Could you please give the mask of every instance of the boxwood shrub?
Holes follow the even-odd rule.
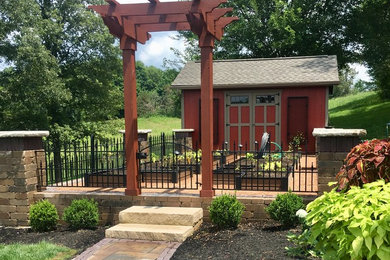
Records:
[[[305,206],[301,197],[289,191],[288,193],[282,194],[278,194],[275,200],[271,202],[269,206],[266,209],[266,211],[270,216],[273,219],[280,222],[284,227],[293,227],[299,224],[300,220],[296,213],[299,209],[303,209]]]
[[[237,228],[238,224],[240,223],[243,212],[245,208],[243,204],[237,200],[236,196],[225,194],[214,198],[209,208],[210,216],[212,223],[221,229],[230,228]]]
[[[54,230],[56,228],[59,218],[57,210],[54,204],[53,204],[46,200],[41,200],[32,205],[31,206],[29,212],[30,225],[34,231],[42,232]]]
[[[306,218],[307,223],[310,227],[310,233],[309,242],[318,250],[322,252],[324,259],[389,259],[390,251],[390,183],[386,184],[384,180],[380,180],[375,182],[364,184],[362,188],[352,185],[350,190],[344,193],[334,190],[321,196],[312,202],[307,206],[308,214]]]
[[[92,199],[91,200],[85,199],[81,199],[77,200],[73,200],[70,206],[64,209],[63,220],[68,223],[70,228],[75,230],[80,229],[93,229],[97,227],[99,219],[99,215],[97,202]]]

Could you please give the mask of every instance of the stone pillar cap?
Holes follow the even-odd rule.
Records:
[[[21,138],[38,137],[45,137],[49,136],[49,131],[0,131],[0,138]]]
[[[172,129],[173,132],[177,133],[182,132],[182,133],[189,132],[194,132],[194,129]]]
[[[152,132],[152,130],[150,129],[138,129],[138,134],[147,134]],[[124,134],[125,134],[125,130],[119,130],[119,133]]]
[[[314,137],[339,137],[343,136],[348,137],[359,136],[365,136],[367,133],[368,132],[364,129],[352,129],[332,128],[314,128],[313,132],[312,133]]]

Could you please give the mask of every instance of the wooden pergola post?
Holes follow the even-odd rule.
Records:
[[[201,125],[201,129],[202,167],[201,166],[202,174],[202,189],[200,192],[200,197],[213,197],[215,194],[215,190],[213,190],[213,153],[212,155],[213,147],[213,58],[214,38],[209,33],[208,35],[199,38],[199,45],[201,49]]]
[[[141,191],[138,184],[138,165],[137,161],[138,141],[137,116],[136,79],[136,75],[135,52],[137,48],[137,41],[131,38],[125,36],[122,37],[120,46],[122,50],[123,66],[124,96],[124,105],[125,127],[125,136],[126,168],[127,174],[126,179],[127,183],[127,187],[125,191],[125,195],[135,196],[139,195]]]
[[[141,193],[138,180],[138,172],[137,153],[138,149],[137,124],[136,77],[135,68],[135,53],[138,41],[143,44],[151,37],[149,32],[168,31],[191,30],[199,36],[199,43],[201,50],[202,63],[201,76],[202,144],[202,189],[199,196],[210,197],[214,195],[212,175],[213,125],[213,57],[214,39],[220,40],[223,35],[223,31],[226,26],[239,18],[235,17],[223,17],[226,13],[231,12],[233,8],[216,8],[228,0],[199,0],[175,2],[160,2],[156,0],[149,0],[150,3],[130,4],[121,4],[116,0],[106,0],[110,5],[97,5],[88,7],[99,13],[112,34],[120,39],[121,48],[123,52],[123,65],[125,113],[125,137],[127,184],[125,195],[137,196]]]

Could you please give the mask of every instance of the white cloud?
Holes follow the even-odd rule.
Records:
[[[156,33],[151,33],[152,37],[151,39],[147,41],[145,45],[138,43],[137,46],[136,59],[142,61],[146,65],[150,66],[152,65],[160,68],[162,67],[164,58],[172,60],[176,57],[171,50],[171,48],[175,48],[183,51],[185,48],[185,44],[183,40],[175,40],[171,37],[177,35],[177,32],[154,32]],[[122,4],[131,3],[150,3],[146,0],[118,0],[118,2]],[[159,0],[162,2],[175,2],[177,1],[171,0]]]
[[[149,66],[151,65],[162,68],[164,58],[172,60],[176,57],[175,56],[171,49],[172,48],[179,49],[177,50],[183,51],[185,48],[185,44],[183,40],[177,40],[172,38],[178,33],[176,32],[157,32],[155,33],[151,33],[152,37],[148,42],[144,45],[138,43],[138,47],[136,55],[137,60],[138,60]]]
[[[372,81],[372,78],[369,76],[367,67],[364,66],[364,65],[357,63],[353,63],[349,65],[359,73],[356,76],[356,80],[358,80],[360,79],[364,81]]]

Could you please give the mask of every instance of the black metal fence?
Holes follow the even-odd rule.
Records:
[[[243,190],[266,191],[296,191],[313,192],[317,191],[317,180],[316,159],[315,155],[299,150],[295,151],[283,151],[282,147],[275,150],[271,150],[272,143],[268,142],[265,149],[260,149],[260,146],[256,143],[254,151],[248,150],[246,146],[238,145],[233,144],[234,150],[223,149],[213,152],[215,163],[213,174],[213,179],[214,189],[225,190]]]
[[[46,167],[43,167],[42,161],[39,169],[39,181],[41,186],[89,187],[126,187],[125,158],[122,138],[114,138],[106,140],[98,140],[92,136],[79,141],[70,142],[59,144],[55,144],[51,142],[45,142],[45,159]]]
[[[233,150],[228,150],[227,143],[223,149],[213,152],[214,159],[213,170],[213,188],[219,190],[292,191],[316,192],[318,179],[315,155],[300,150],[294,151],[283,151],[282,147],[274,151],[275,145],[268,141],[260,145],[256,144],[252,152],[247,147],[233,145]],[[79,141],[66,143],[57,146],[50,142],[46,142],[44,155],[46,166],[41,162],[38,175],[40,186],[83,187],[126,187],[125,149],[122,138],[98,140],[92,136]],[[198,189],[201,184],[201,151],[197,146],[193,147],[184,139],[175,139],[175,135],[163,135],[151,137],[147,140],[139,140],[139,149],[137,155],[137,159],[139,174],[139,187],[149,189]]]
[[[92,136],[79,141],[64,143],[57,145],[50,142],[45,142],[45,149],[44,153],[45,163],[40,162],[38,177],[40,186],[80,187],[126,187],[126,173],[125,152],[123,138],[117,138],[105,140],[98,140]],[[176,140],[174,135],[170,136],[163,134],[160,136],[151,137],[147,140],[139,140],[139,150],[137,155],[139,172],[139,184],[141,188],[160,189],[158,188],[179,189],[197,189],[199,184],[200,162],[200,153],[197,149],[193,149],[181,139]]]
[[[139,165],[140,180],[141,188],[164,189],[198,189],[199,183],[201,152],[197,147],[192,148],[191,144],[186,143],[186,139],[175,139],[175,135],[167,135],[163,134],[160,136],[150,137],[146,145],[139,145],[139,157],[138,161]]]

